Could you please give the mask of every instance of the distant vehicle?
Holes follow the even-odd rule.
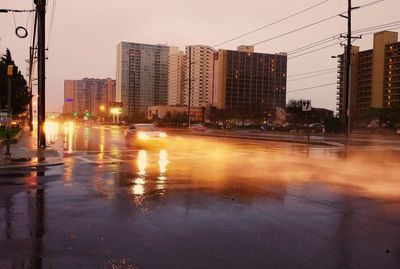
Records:
[[[7,125],[7,124],[10,120],[7,113],[1,112],[0,113],[0,126],[4,126]]]
[[[126,143],[129,145],[144,146],[157,146],[164,145],[167,137],[167,134],[159,129],[158,127],[153,124],[148,124],[142,123],[144,124],[135,124],[128,126],[124,133]]]
[[[206,131],[206,127],[204,125],[197,123],[199,124],[193,124],[189,127],[187,128],[192,132],[202,132]]]
[[[269,123],[263,125],[262,124],[260,128],[261,130],[262,131],[269,131],[267,130],[273,131],[275,130],[275,126],[273,124]]]
[[[320,133],[325,132],[325,126],[323,124],[319,123],[312,123],[310,124],[309,125],[309,129],[311,133]]]

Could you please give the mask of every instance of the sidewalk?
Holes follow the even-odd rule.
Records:
[[[6,145],[3,141],[0,151],[0,169],[22,168],[27,167],[31,167],[54,166],[64,164],[63,160],[59,153],[53,148],[49,146],[44,150],[38,150],[36,143],[36,135],[29,131],[29,129],[23,129],[22,133],[18,139],[16,144],[10,144],[11,160],[5,160]]]

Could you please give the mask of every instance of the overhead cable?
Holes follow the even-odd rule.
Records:
[[[253,44],[252,45],[252,46],[256,46],[273,40],[290,34],[297,32],[316,25],[338,17],[338,16],[347,14],[347,10],[343,12],[329,17],[310,24],[304,26],[290,31],[279,35],[277,36],[266,39]],[[378,1],[371,2],[361,6],[359,6],[359,9],[362,8],[376,4],[385,0],[376,0]]]
[[[328,83],[330,84],[326,84],[315,86],[310,87],[306,88],[299,89],[295,90],[287,91],[287,93],[296,92],[309,90],[323,87],[327,86],[336,85],[338,84],[336,83]]]
[[[328,69],[324,69],[312,71],[298,74],[288,76],[288,78],[302,76],[312,74],[328,71],[337,70],[337,68],[326,68]]]
[[[236,40],[254,33],[281,22],[298,15],[315,8],[330,1],[331,0],[325,0],[323,1],[318,3],[312,6],[307,8],[288,16],[276,21],[266,25],[262,26],[251,31],[240,35],[231,39],[215,45],[213,45],[213,47],[217,47],[219,46],[230,42]]]
[[[315,77],[321,76],[329,74],[336,73],[337,71],[336,67],[334,71],[328,71],[321,73],[316,74],[303,77],[293,79],[286,81],[289,82],[290,82],[302,80]]]

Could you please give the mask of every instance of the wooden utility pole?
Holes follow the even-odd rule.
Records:
[[[46,0],[34,0],[36,7],[38,19],[38,149],[46,149],[46,140],[44,126],[45,128],[45,81],[46,77],[45,72],[45,58],[46,60],[45,52],[45,24],[46,4]]]
[[[347,18],[348,22],[347,43],[346,59],[345,74],[345,86],[346,84],[345,93],[345,120],[346,136],[349,136],[351,132],[350,125],[350,87],[350,72],[351,60],[352,46],[351,25],[351,19],[352,5],[351,0],[348,0],[348,16]]]

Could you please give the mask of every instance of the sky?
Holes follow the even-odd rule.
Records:
[[[342,40],[332,38],[347,31],[347,20],[336,15],[347,11],[347,0],[205,0],[198,1],[186,0],[152,1],[124,0],[48,0],[47,15],[47,34],[48,57],[46,69],[46,110],[56,112],[62,109],[64,80],[69,79],[98,78],[115,78],[116,70],[116,47],[121,41],[152,44],[165,44],[179,47],[182,51],[186,45],[210,45],[217,49],[236,49],[237,45],[255,45],[255,52],[270,53],[289,52],[328,38],[329,42],[296,54],[288,54],[288,69],[287,99],[311,99],[313,107],[320,107],[336,110],[337,76],[336,72],[337,60],[330,57],[343,53],[343,47],[338,43]],[[33,14],[25,13],[0,13],[0,54],[9,48],[16,63],[25,74],[27,67],[25,60],[29,58],[29,48],[32,36]],[[361,7],[377,0],[353,0],[352,4],[361,8],[353,11],[352,30],[363,29],[399,21],[400,0],[383,0],[373,5]],[[1,0],[0,9],[32,9],[33,0]],[[352,44],[360,47],[360,50],[372,49],[373,30]],[[15,35],[15,27],[22,26],[27,28],[29,36],[23,40]],[[264,26],[263,29],[224,44],[217,45]],[[331,19],[297,31],[295,30],[331,17]],[[388,27],[393,31],[399,31],[400,23],[396,26]],[[381,27],[374,31],[389,29]],[[311,73],[325,69],[325,72]],[[317,51],[302,55],[313,50]],[[305,73],[309,75],[298,76]]]

